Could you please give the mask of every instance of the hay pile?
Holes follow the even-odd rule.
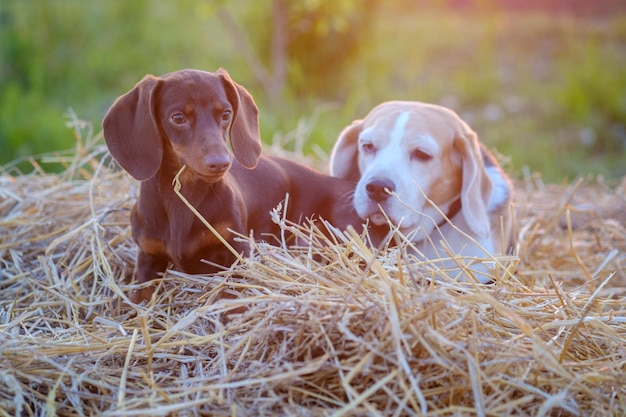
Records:
[[[424,278],[434,273],[428,264],[408,269],[403,251],[393,248],[374,255],[357,235],[327,241],[312,226],[299,230],[311,243],[309,248],[287,250],[251,242],[256,255],[219,276],[192,276],[170,271],[161,282],[154,302],[123,312],[116,306],[135,286],[131,279],[135,253],[127,217],[138,187],[126,174],[112,169],[104,148],[93,144],[80,149],[60,174],[0,175],[0,415],[127,416],[140,415],[289,416],[533,415],[614,416],[626,414],[626,182],[613,190],[596,182],[590,185],[546,186],[531,177],[520,184],[517,196],[518,257],[501,257],[496,285],[458,284],[441,270],[436,284]],[[221,291],[232,292],[234,299],[217,298]]]

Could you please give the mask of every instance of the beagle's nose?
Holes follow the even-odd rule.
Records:
[[[206,156],[204,161],[206,168],[210,173],[215,174],[221,174],[229,169],[231,163],[229,155],[225,154],[218,154],[214,155],[210,155]]]
[[[374,201],[381,203],[388,199],[391,193],[395,191],[395,186],[394,182],[387,178],[375,177],[369,181],[366,185],[366,191],[369,198]]]

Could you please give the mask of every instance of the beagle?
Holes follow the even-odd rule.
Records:
[[[352,202],[359,216],[377,227],[390,223],[413,243],[414,247],[427,259],[445,258],[449,252],[464,258],[481,257],[507,253],[512,243],[512,222],[510,208],[512,184],[493,156],[479,141],[476,133],[454,112],[441,106],[411,101],[390,101],[378,105],[362,120],[357,120],[342,131],[333,149],[330,164],[331,175],[347,180],[358,181]],[[478,280],[484,283],[491,281],[484,266],[472,267]],[[459,265],[453,259],[444,266]]]

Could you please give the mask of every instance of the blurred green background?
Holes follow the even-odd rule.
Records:
[[[371,0],[197,0],[162,1],[158,0],[0,0],[0,164],[30,155],[74,147],[73,131],[66,126],[68,109],[93,124],[94,134],[101,132],[100,121],[114,99],[129,89],[147,73],[160,74],[188,67],[213,71],[222,66],[252,92],[259,106],[264,142],[285,141],[294,136],[306,141],[305,150],[329,152],[341,129],[382,101],[396,99],[420,100],[446,105],[459,113],[489,146],[504,155],[505,169],[517,177],[527,168],[549,181],[569,180],[595,172],[611,179],[626,176],[626,2],[622,0],[451,0],[447,1]]]

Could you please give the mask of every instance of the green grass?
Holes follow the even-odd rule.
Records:
[[[101,118],[114,98],[127,90],[146,73],[158,74],[186,67],[214,70],[222,66],[254,94],[260,109],[264,141],[295,131],[303,119],[313,124],[304,131],[306,152],[318,149],[328,152],[342,128],[384,100],[403,99],[432,102],[450,106],[469,122],[485,143],[508,158],[507,169],[514,175],[521,175],[523,167],[539,173],[548,181],[561,181],[593,173],[616,179],[626,175],[626,52],[626,16],[617,14],[594,19],[537,13],[506,14],[496,11],[456,12],[436,7],[407,7],[398,2],[382,6],[359,44],[358,52],[339,68],[324,94],[312,90],[302,94],[302,79],[296,80],[301,90],[287,89],[279,104],[270,105],[242,55],[223,28],[211,3],[189,1],[173,4],[151,0],[133,2],[113,1],[106,3],[63,0],[48,2],[35,1],[0,3],[1,78],[0,88],[0,164],[20,156],[73,147],[73,133],[65,127],[64,115],[69,107],[99,130]],[[229,9],[243,24],[254,18],[256,13],[246,1],[228,2]],[[265,25],[243,25],[257,51],[268,49],[257,43],[268,36],[255,36],[254,31],[269,30]],[[333,57],[328,57],[328,65],[334,68]],[[317,74],[308,74],[313,85]],[[253,7],[268,7],[262,1]]]
[[[513,17],[495,14],[483,17],[474,17],[470,26],[465,15],[433,12],[424,15],[400,14],[383,16],[374,31],[373,42],[365,48],[360,61],[354,64],[355,69],[346,80],[344,95],[332,110],[322,113],[310,136],[310,141],[325,150],[330,148],[339,131],[353,119],[362,117],[374,106],[383,100],[406,99],[439,103],[451,107],[467,120],[489,146],[496,149],[508,159],[507,169],[519,176],[524,168],[540,173],[548,181],[568,180],[591,173],[617,179],[626,173],[626,51],[620,46],[626,43],[626,18],[619,16],[595,24],[570,17],[551,17],[538,14],[526,14]],[[312,113],[320,101],[310,100],[296,107],[303,117]]]

